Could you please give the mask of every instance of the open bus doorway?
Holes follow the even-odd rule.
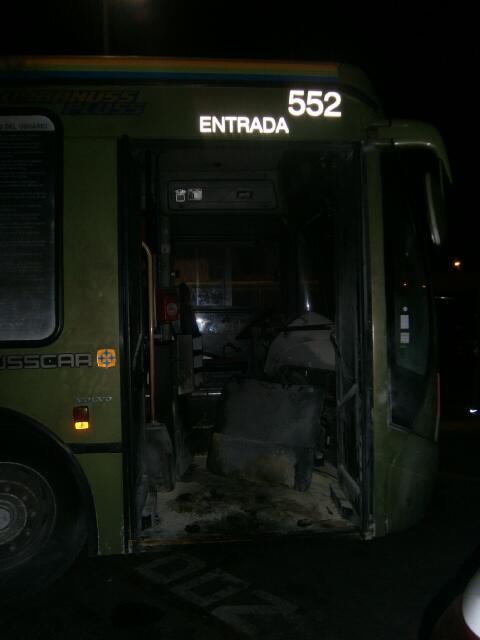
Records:
[[[128,191],[134,208],[128,212],[130,247],[141,235],[152,256],[151,268],[134,247],[129,253],[137,256],[137,275],[130,279],[131,298],[129,346],[131,362],[138,362],[138,345],[143,345],[143,389],[145,429],[129,426],[137,453],[130,480],[137,504],[137,537],[146,545],[191,539],[200,540],[267,534],[362,529],[368,501],[365,497],[366,418],[362,395],[362,320],[363,262],[357,152],[351,145],[300,146],[270,145],[175,146],[140,143],[129,147],[135,186]],[[138,405],[142,396],[139,385],[130,402]],[[132,407],[138,422],[143,409]],[[148,295],[150,279],[155,295]]]

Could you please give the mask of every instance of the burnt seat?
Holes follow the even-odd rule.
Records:
[[[215,431],[212,435],[207,460],[207,468],[214,473],[227,476],[238,477],[257,482],[282,485],[302,491],[309,488],[312,475],[316,442],[326,392],[320,387],[293,384],[287,386],[274,382],[269,382],[251,378],[233,380],[226,384],[217,414]]]

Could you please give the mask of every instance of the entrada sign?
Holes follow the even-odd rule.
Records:
[[[289,129],[284,117],[280,117],[278,120],[270,116],[255,116],[252,118],[245,116],[207,116],[200,116],[200,133],[244,133],[251,134],[255,133],[266,134],[278,134],[280,133],[289,134]]]

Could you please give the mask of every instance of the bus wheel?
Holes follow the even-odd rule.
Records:
[[[1,452],[0,457],[0,593],[3,601],[30,595],[45,587],[68,568],[80,551],[86,540],[85,519],[75,497],[79,495],[73,480],[66,474],[59,471],[51,461],[38,465],[16,456],[6,456]]]

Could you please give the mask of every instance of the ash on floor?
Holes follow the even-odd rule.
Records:
[[[332,498],[332,490],[337,496],[342,494],[335,476],[335,470],[326,466],[324,471],[315,471],[309,491],[301,492],[285,487],[254,483],[246,480],[229,478],[213,474],[206,469],[205,456],[198,456],[187,480],[177,482],[174,491],[157,493],[157,522],[142,533],[142,545],[146,547],[185,541],[197,542],[219,539],[244,539],[258,535],[317,533],[336,530],[352,531],[356,528],[353,522],[342,517]]]

